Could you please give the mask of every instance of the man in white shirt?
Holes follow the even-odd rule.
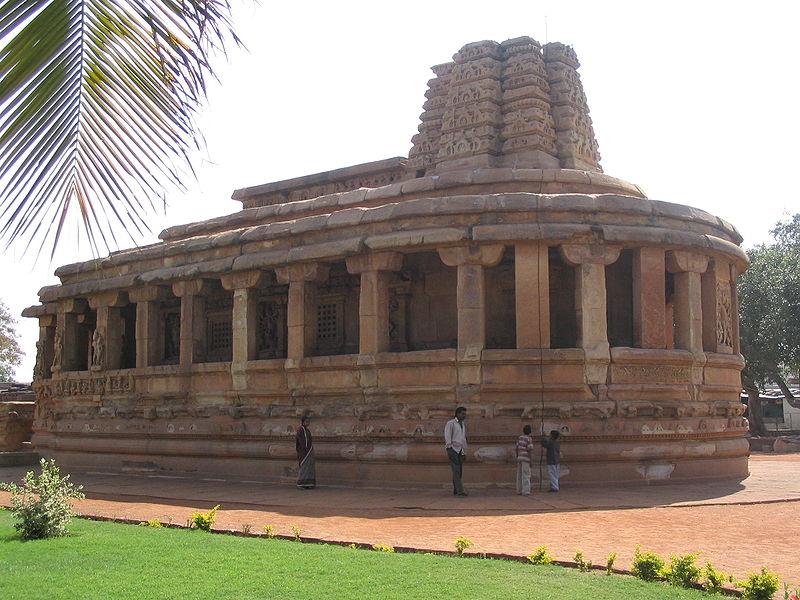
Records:
[[[462,407],[458,407],[455,412],[455,417],[446,423],[444,431],[445,445],[449,460],[452,472],[453,486],[453,494],[459,496],[466,496],[468,495],[463,486],[462,479],[463,462],[465,458],[467,445],[464,421],[466,414],[466,408]]]

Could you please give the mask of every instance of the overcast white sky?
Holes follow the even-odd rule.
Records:
[[[198,161],[198,180],[186,195],[171,195],[166,213],[151,217],[153,233],[140,243],[152,243],[163,227],[233,212],[240,206],[229,198],[233,189],[408,153],[418,122],[431,66],[448,60],[465,43],[485,39],[502,40],[523,35],[571,44],[577,52],[605,172],[641,185],[651,198],[696,206],[731,221],[745,237],[745,247],[767,240],[770,227],[786,213],[800,211],[797,179],[800,136],[798,78],[800,3],[789,1],[600,2],[566,1],[475,2],[469,1],[339,2],[238,2],[234,18],[248,51],[235,50],[218,64],[222,84],[212,86],[200,122],[208,150]],[[43,285],[58,282],[52,273],[56,266],[92,257],[85,245],[65,239],[52,264],[21,255],[21,248],[6,251],[0,259],[0,296],[15,315],[37,301],[36,291]],[[30,381],[38,332],[36,321],[19,317],[19,333],[27,355],[17,372],[19,381]]]

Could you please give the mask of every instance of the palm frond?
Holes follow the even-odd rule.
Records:
[[[194,117],[205,96],[207,79],[215,76],[209,57],[217,51],[224,52],[227,42],[241,43],[232,29],[229,3],[225,0],[0,0],[0,238],[9,244],[49,246],[52,260],[69,214],[74,210],[95,254],[117,245],[120,231],[132,241],[148,229],[147,216],[155,207],[153,197],[163,198],[169,189],[183,189],[190,148],[201,144]]]

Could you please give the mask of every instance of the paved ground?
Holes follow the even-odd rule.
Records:
[[[304,536],[340,541],[378,543],[434,549],[453,549],[453,539],[463,535],[474,541],[476,551],[528,554],[538,545],[547,545],[558,559],[571,559],[577,548],[596,563],[604,563],[609,552],[617,552],[617,566],[628,568],[636,544],[663,554],[693,552],[740,577],[765,564],[789,582],[800,586],[800,559],[797,554],[800,537],[800,455],[763,455],[751,457],[751,476],[742,483],[676,484],[634,488],[565,488],[558,494],[540,493],[524,498],[503,490],[474,491],[469,498],[456,498],[441,490],[401,490],[322,487],[312,491],[298,490],[291,486],[207,478],[79,472],[72,473],[73,480],[84,485],[88,499],[77,504],[81,514],[184,522],[193,511],[221,504],[216,526],[235,530],[249,524],[254,532],[271,523],[278,533],[291,534],[292,524],[301,527]],[[0,482],[20,478],[24,468],[0,468]],[[8,504],[8,494],[0,492],[0,504]]]

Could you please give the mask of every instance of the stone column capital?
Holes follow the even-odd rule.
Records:
[[[169,288],[166,286],[142,286],[144,287],[135,288],[128,291],[128,296],[131,302],[135,303],[146,302],[150,302],[167,299]]]
[[[314,282],[321,283],[328,279],[330,269],[329,265],[322,263],[300,263],[276,268],[275,271],[278,282],[282,284],[288,284],[294,282]]]
[[[222,286],[225,290],[232,291],[238,289],[246,289],[258,287],[261,285],[264,279],[264,272],[260,270],[250,270],[246,271],[241,271],[223,274],[220,278]]]
[[[84,298],[67,298],[69,299],[64,299],[59,302],[58,312],[63,313],[73,313],[77,314],[86,312],[87,302]]]
[[[101,307],[124,307],[128,302],[128,296],[127,292],[116,290],[112,290],[89,296],[88,301],[90,308],[95,310]]]
[[[668,271],[672,273],[689,272],[701,274],[705,272],[708,266],[709,257],[684,250],[667,251],[666,260],[666,266]]]
[[[39,325],[41,327],[52,327],[56,325],[56,315],[52,314],[44,314],[38,317]]]
[[[196,279],[194,280],[180,281],[172,284],[172,290],[174,295],[178,297],[197,295],[201,296],[207,294],[211,291],[211,286],[209,280],[203,279]]]
[[[577,266],[583,264],[598,264],[606,266],[615,262],[619,257],[622,248],[619,246],[596,243],[588,243],[584,244],[564,244],[560,246],[560,251],[561,255],[566,262],[572,266]]]
[[[368,271],[398,271],[402,268],[403,258],[403,254],[395,252],[377,252],[351,256],[346,258],[347,271],[351,274],[359,274]]]
[[[462,265],[479,265],[485,267],[490,267],[495,266],[501,261],[505,247],[500,244],[483,245],[475,244],[468,244],[463,246],[440,248],[438,250],[439,255],[444,264],[451,267],[456,267]]]

